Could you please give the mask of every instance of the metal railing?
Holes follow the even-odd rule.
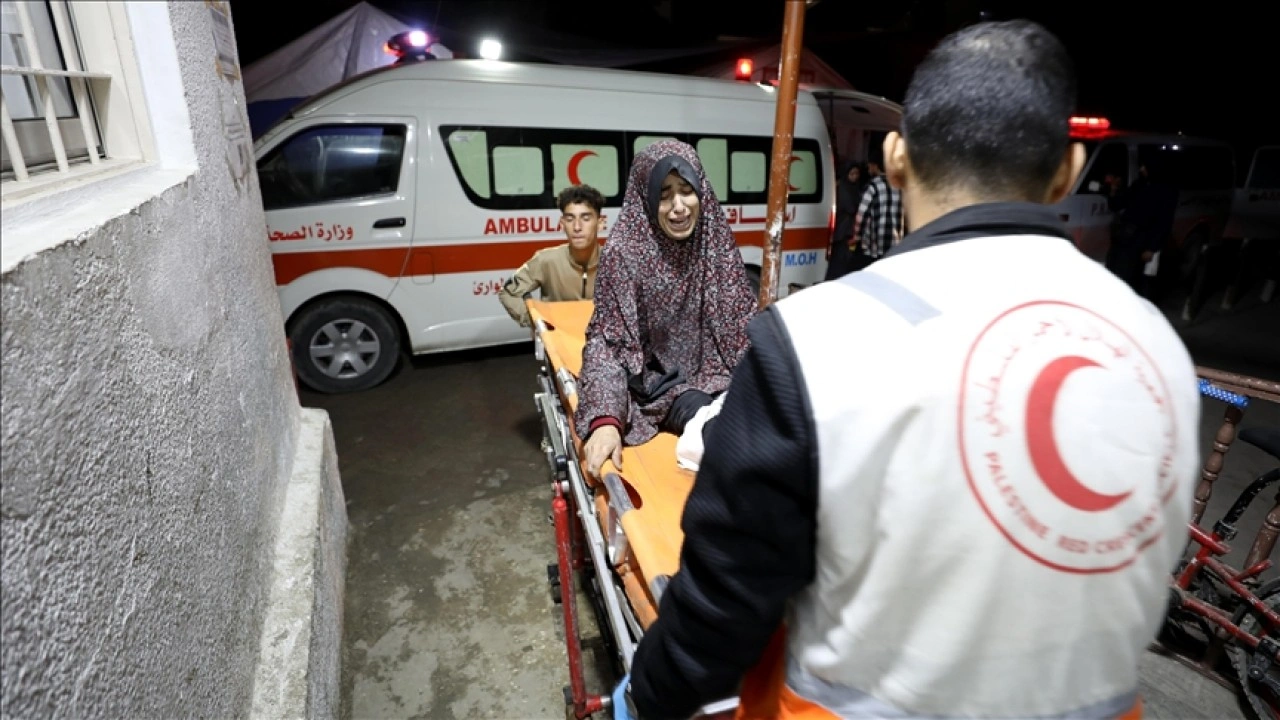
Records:
[[[55,107],[53,84],[56,78],[66,78],[72,89],[72,99],[84,139],[88,159],[91,165],[97,165],[101,161],[89,97],[88,81],[110,81],[110,74],[89,72],[81,68],[77,52],[63,52],[69,69],[52,69],[43,67],[34,29],[26,2],[14,2],[28,65],[22,66],[0,66],[0,75],[12,75],[35,79],[44,121],[59,175],[66,175],[72,172]],[[7,99],[0,91],[0,125],[6,150],[10,156],[15,182],[27,182],[30,178],[25,156],[9,111]],[[74,37],[71,31],[71,20],[64,2],[50,2],[50,7],[57,39],[63,47],[69,47]]]

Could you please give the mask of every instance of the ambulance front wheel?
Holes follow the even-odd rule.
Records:
[[[332,394],[361,391],[374,387],[387,378],[395,368],[400,354],[400,337],[394,320],[386,310],[372,301],[354,297],[336,297],[321,300],[301,311],[290,327],[289,337],[291,341],[294,365],[299,378],[308,387],[318,392]]]

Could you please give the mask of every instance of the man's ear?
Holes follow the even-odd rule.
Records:
[[[906,141],[897,131],[887,133],[882,145],[882,149],[884,160],[883,170],[891,187],[901,190],[909,183],[909,167]]]
[[[1082,171],[1087,159],[1087,153],[1082,143],[1072,143],[1065,153],[1048,191],[1048,195],[1045,200],[1045,204],[1055,204],[1067,196]]]

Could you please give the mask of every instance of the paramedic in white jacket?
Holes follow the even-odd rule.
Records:
[[[1200,405],[1193,362],[1162,313],[1073,246],[1051,204],[1063,197],[1081,169],[1085,153],[1067,139],[1077,89],[1071,63],[1059,41],[1035,23],[1017,22],[975,24],[948,37],[918,66],[905,99],[904,130],[885,139],[886,170],[903,195],[909,235],[875,266],[800,292],[772,305],[750,325],[751,348],[735,371],[722,411],[707,432],[705,455],[683,516],[682,561],[618,691],[618,716],[686,718],[706,703],[740,693],[740,718],[1139,718],[1138,661],[1164,616],[1171,572],[1184,545],[1199,457],[1196,441]]]

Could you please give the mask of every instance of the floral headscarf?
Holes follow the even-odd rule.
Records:
[[[677,395],[692,388],[713,395],[727,389],[732,370],[748,348],[747,326],[757,306],[734,236],[693,147],[678,141],[658,141],[637,154],[632,165],[620,216],[610,229],[602,251],[596,279],[593,316],[587,328],[575,425],[583,438],[601,418],[613,418],[623,423],[625,444],[641,444],[654,436]],[[673,240],[662,231],[657,220],[661,183],[670,172],[676,172],[693,186],[700,201],[700,214],[692,234],[686,240]]]

